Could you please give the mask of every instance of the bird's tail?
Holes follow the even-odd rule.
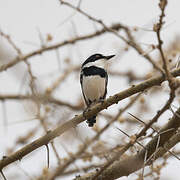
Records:
[[[93,127],[94,123],[96,123],[96,116],[94,116],[92,117],[88,119],[87,119],[86,123],[87,122],[89,127]]]

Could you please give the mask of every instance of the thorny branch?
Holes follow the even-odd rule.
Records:
[[[161,156],[165,153],[178,142],[179,138],[179,133],[176,134],[176,130],[178,129],[180,125],[180,121],[179,117],[180,109],[178,109],[174,115],[165,126],[160,131],[160,141],[158,149],[156,147],[159,136],[159,134],[156,135],[141,151],[136,153],[134,156],[130,156],[123,159],[122,160],[117,158],[115,162],[114,160],[111,166],[110,166],[102,172],[101,172],[100,176],[96,176],[96,172],[90,173],[85,175],[85,176],[74,178],[77,180],[89,180],[94,178],[95,176],[97,180],[98,180],[106,178],[110,180],[112,180],[123,176],[127,176],[133,172],[137,171],[138,170],[143,167],[144,163],[144,157],[146,152],[148,152],[146,164],[144,165],[149,165],[153,162],[152,159],[154,160],[154,156],[156,159]],[[171,144],[171,139],[176,139],[172,142]],[[119,168],[120,169],[122,170],[120,172]]]
[[[38,179],[39,180],[47,179],[52,180],[59,176],[63,176],[69,173],[79,173],[81,169],[85,171],[96,168],[96,172],[87,173],[81,177],[81,176],[75,178],[79,180],[91,179],[107,179],[109,180],[128,175],[142,168],[144,172],[144,167],[154,163],[155,159],[163,156],[167,151],[179,160],[180,158],[174,152],[168,151],[180,141],[180,134],[178,130],[180,124],[180,108],[175,112],[170,120],[162,128],[158,127],[161,131],[156,131],[154,123],[156,123],[164,112],[168,110],[175,98],[175,92],[178,87],[179,83],[176,77],[180,75],[180,68],[172,71],[165,53],[167,53],[163,47],[163,41],[161,38],[161,31],[164,24],[165,10],[168,0],[160,0],[159,6],[161,11],[159,18],[159,22],[155,24],[153,30],[156,32],[158,43],[157,45],[152,45],[152,51],[158,48],[163,66],[160,67],[149,54],[149,51],[145,53],[141,46],[136,40],[133,35],[133,31],[126,25],[119,23],[109,26],[106,25],[103,20],[93,17],[81,9],[81,5],[82,1],[80,0],[77,7],[63,0],[59,0],[61,4],[65,5],[86,17],[90,20],[102,26],[102,29],[89,34],[72,38],[52,45],[44,44],[44,40],[39,32],[42,44],[41,48],[27,54],[23,54],[20,48],[18,48],[9,35],[0,30],[0,36],[4,37],[15,50],[18,56],[9,63],[0,66],[0,72],[4,71],[14,66],[18,63],[23,61],[27,66],[27,71],[30,77],[29,87],[31,88],[31,94],[0,94],[0,101],[23,101],[23,100],[35,102],[38,107],[38,112],[36,117],[40,122],[46,134],[13,153],[9,153],[0,160],[0,173],[3,178],[7,179],[3,173],[4,167],[16,161],[21,159],[28,154],[42,146],[46,146],[47,150],[48,168],[49,166],[49,156],[50,150],[47,144],[51,143],[53,149],[58,163],[58,167],[48,170],[45,169]],[[136,50],[138,54],[142,56],[150,62],[155,69],[161,72],[161,76],[153,76],[154,71],[148,73],[146,77],[140,77],[131,71],[125,72],[113,71],[109,70],[109,74],[118,77],[127,77],[130,83],[137,80],[144,80],[150,77],[154,77],[131,87],[108,98],[104,103],[93,106],[90,111],[85,113],[85,118],[82,114],[76,116],[68,121],[56,126],[55,130],[50,131],[47,129],[53,129],[46,121],[49,110],[45,111],[45,113],[41,113],[41,106],[45,108],[47,106],[66,107],[74,112],[78,112],[83,109],[83,104],[79,101],[76,105],[54,98],[52,95],[59,86],[74,72],[79,72],[80,65],[76,66],[69,63],[65,70],[47,87],[44,93],[38,94],[34,83],[35,77],[31,68],[30,57],[34,57],[48,51],[55,50],[56,52],[59,48],[97,37],[106,33],[111,33],[126,43],[125,49],[131,47]],[[128,135],[128,131],[120,130],[131,140],[123,146],[123,142],[121,138],[121,144],[117,143],[115,147],[104,150],[100,153],[93,150],[93,145],[100,141],[100,136],[109,130],[115,124],[125,122],[129,126],[133,125],[126,119],[123,120],[122,114],[136,102],[142,102],[144,110],[139,109],[139,113],[146,112],[147,108],[143,99],[139,100],[142,94],[150,89],[162,89],[162,87],[157,87],[167,80],[170,87],[169,98],[166,102],[149,122],[142,122],[144,126],[139,133],[132,135]],[[54,145],[53,139],[61,135],[70,129],[74,128],[86,119],[113,105],[137,93],[140,93],[131,99],[127,105],[120,109],[116,115],[112,114],[104,115],[105,119],[111,119],[103,127],[99,127],[98,122],[93,129],[96,134],[81,144],[80,148],[74,153],[69,153],[67,158],[61,159],[57,150]],[[86,156],[92,158],[95,156],[102,157],[104,163],[92,164],[86,167],[76,167],[70,170],[68,169],[77,159],[80,160],[86,159]],[[27,133],[27,135],[19,137],[15,145],[28,143],[33,136],[39,129],[39,125]],[[161,168],[166,165],[167,157],[166,155],[162,167],[157,170],[151,166],[151,173],[138,175],[140,179],[151,175],[155,172],[160,173]],[[133,151],[130,147],[135,146],[136,142],[141,148],[137,153],[129,155],[125,154],[126,150]],[[151,138],[147,146],[141,140]],[[50,33],[47,38],[47,42],[52,40]],[[152,133],[147,135],[148,129],[153,129]],[[120,30],[125,31],[125,36],[118,32]],[[61,118],[62,114],[57,114]],[[154,132],[158,133],[154,137]],[[88,152],[91,148],[91,153]],[[109,157],[106,157],[107,153]]]
[[[4,71],[23,61],[25,61],[29,58],[33,57],[37,55],[41,55],[43,53],[47,51],[51,51],[56,49],[62,47],[73,44],[77,43],[77,42],[93,38],[97,36],[99,36],[107,32],[105,28],[102,29],[90,34],[78,37],[76,37],[72,39],[66,40],[62,42],[52,45],[43,47],[39,49],[24,55],[20,56],[17,57],[7,64],[1,65],[0,68],[0,72]],[[121,29],[123,26],[120,24],[115,24],[110,27],[110,28],[117,31]]]
[[[131,146],[136,142],[138,138],[144,135],[145,135],[146,131],[154,124],[165,111],[169,108],[175,97],[175,90],[177,87],[176,85],[176,88],[174,82],[172,82],[172,77],[170,73],[169,72],[162,48],[162,41],[160,38],[160,32],[162,24],[163,23],[162,20],[165,15],[164,16],[164,11],[167,4],[167,1],[165,0],[160,0],[160,4],[159,5],[161,9],[162,12],[160,18],[157,29],[157,34],[159,45],[158,47],[160,51],[163,62],[163,69],[164,69],[168,79],[169,85],[171,89],[169,100],[167,102],[161,110],[157,112],[156,116],[142,129],[140,133],[134,136],[133,141],[130,141],[127,145],[123,147],[121,151],[109,161],[94,175],[93,180],[97,179],[103,172],[105,170],[117,159],[121,157],[120,156],[128,150],[130,146]],[[148,157],[150,156],[148,155],[147,155]]]
[[[151,121],[147,124],[146,125],[137,135],[134,135],[133,139],[130,140],[129,143],[124,146],[112,159],[105,164],[101,170],[99,170],[93,178],[93,180],[97,179],[99,175],[103,173],[103,171],[107,169],[115,160],[120,158],[130,147],[134,145],[135,142],[137,142],[138,138],[144,135],[145,135],[146,131],[153,125],[151,124],[154,124],[163,113],[168,109],[174,98],[174,96],[175,98],[174,93],[169,99],[162,109],[159,111],[158,112]]]
[[[21,159],[26,155],[38,148],[49,143],[51,140],[58,136],[59,136],[69,129],[77,126],[77,125],[85,120],[83,114],[79,114],[81,115],[76,116],[70,120],[54,129],[38,139],[27,145],[22,148],[11,155],[6,157],[0,161],[0,170],[1,170],[8,165],[16,161]],[[146,90],[151,87],[159,85],[165,80],[164,76],[160,75],[162,76],[155,77],[137,85],[134,85],[128,89],[125,90],[107,99],[102,103],[100,103],[92,107],[89,111],[84,114],[86,118],[92,117],[93,115],[98,113],[99,112],[104,109],[106,109],[110,106],[117,103],[122,100],[135,94],[139,92],[142,92]],[[180,69],[178,69],[174,71],[173,70],[172,75],[175,77],[180,75]]]
[[[159,18],[159,22],[158,23],[154,25],[154,31],[156,32],[158,41],[158,49],[159,49],[163,64],[163,68],[165,72],[167,79],[169,83],[169,85],[171,89],[171,90],[175,88],[176,88],[175,82],[172,77],[169,71],[166,58],[165,57],[164,53],[162,48],[163,42],[161,38],[161,31],[163,24],[164,24],[163,19],[165,16],[165,9],[167,5],[167,0],[160,0],[159,6],[161,10],[161,14]]]
[[[118,119],[118,117],[120,117],[123,113],[124,112],[131,106],[135,103],[139,96],[138,94],[137,96],[130,101],[131,102],[126,105],[128,106],[126,106],[118,112],[118,114],[113,118],[115,119],[112,119],[110,123],[109,123],[98,132],[94,137],[89,140],[86,140],[88,141],[84,143],[78,151],[78,152],[71,156],[72,157],[68,159],[70,160],[68,160],[62,165],[57,168],[54,173],[51,173],[49,178],[47,179],[52,180],[56,178],[54,177],[56,177],[63,173],[66,168],[81,155],[82,155],[83,151],[84,153],[86,149],[99,138],[101,134],[106,131],[108,127]]]
[[[123,25],[121,25],[121,27],[126,33],[129,39],[130,40],[128,40],[119,34],[118,34],[116,30],[112,29],[112,28],[107,26],[102,20],[94,18],[95,17],[91,16],[82,10],[78,7],[76,7],[69,3],[62,0],[59,0],[61,4],[67,5],[69,7],[76,10],[80,13],[85,16],[89,19],[101,25],[102,25],[102,26],[106,31],[111,33],[113,34],[122,40],[133,48],[141,55],[147,59],[153,66],[154,68],[163,73],[162,69],[156,64],[148,54],[144,53],[144,52],[140,46],[136,43],[131,33],[130,32],[129,28]]]

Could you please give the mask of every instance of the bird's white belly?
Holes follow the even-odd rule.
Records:
[[[84,94],[86,97],[88,99],[92,101],[93,101],[97,100],[96,101],[100,99],[101,96],[102,98],[105,92],[105,88],[106,80],[105,78],[101,78],[101,77],[97,75],[98,76],[88,76],[83,78],[83,88]]]

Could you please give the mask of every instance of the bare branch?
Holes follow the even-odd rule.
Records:
[[[169,150],[174,145],[179,142],[179,134],[175,134],[180,125],[180,120],[179,116],[175,115],[180,113],[180,108],[179,108],[176,113],[168,122],[165,127],[163,127],[160,131],[160,132],[164,132],[166,131],[166,133],[162,133],[160,136],[160,140],[159,144],[158,151],[156,151],[157,146],[157,142],[159,138],[159,135],[157,135],[139,152],[136,155],[127,157],[121,160],[115,159],[117,160],[112,162],[114,163],[106,169],[96,178],[97,180],[104,179],[112,180],[123,176],[127,176],[132,173],[140,169],[144,166],[144,159],[145,155],[147,155],[147,159],[149,159],[150,160],[146,162],[146,166],[151,164],[154,161],[150,161],[153,160],[148,158],[153,155],[156,159],[161,156]],[[77,180],[89,180],[96,176],[96,173],[90,173],[80,177],[74,178]],[[175,136],[174,140],[172,143],[171,139]],[[166,130],[173,129],[175,129],[172,131],[168,131]],[[169,146],[168,147],[168,148],[165,147]],[[164,149],[166,148],[167,150]],[[158,155],[159,152],[159,157]]]
[[[25,146],[11,155],[5,158],[0,161],[0,170],[1,170],[6,166],[16,161],[21,159],[26,155],[38,148],[49,143],[49,141],[50,141],[56,137],[59,136],[69,129],[77,126],[77,125],[85,120],[83,114],[79,114],[81,115],[76,116],[67,122],[59,126],[55,129],[54,130],[49,132],[45,135]],[[128,89],[121,92],[107,99],[102,103],[98,103],[98,104],[93,106],[89,111],[84,114],[86,118],[89,118],[101,111],[101,110],[106,109],[110,106],[114,104],[116,104],[120,101],[135,94],[139,92],[142,92],[153,86],[160,85],[165,79],[165,77],[161,75],[162,76],[155,77],[137,85],[134,85]],[[180,69],[178,69],[172,72],[173,77],[174,76],[179,76],[180,74]]]
[[[94,18],[95,17],[91,16],[82,10],[78,7],[76,7],[69,3],[62,0],[59,0],[61,4],[63,4],[73,9],[78,11],[80,13],[85,16],[89,19],[101,25],[102,25],[102,26],[106,31],[111,33],[113,34],[122,40],[133,48],[141,55],[147,59],[153,66],[154,68],[163,73],[163,72],[160,67],[156,64],[148,54],[144,53],[144,52],[140,46],[136,43],[131,33],[130,32],[129,28],[123,25],[122,26],[121,28],[125,31],[129,39],[130,40],[128,40],[122,36],[118,34],[116,30],[112,29],[112,28],[107,26],[102,20]]]
[[[65,106],[73,110],[81,110],[82,108],[82,106],[77,105],[73,105],[67,102],[62,101],[54,98],[52,97],[48,97],[47,95],[43,96],[45,95],[40,95],[36,94],[35,96],[31,95],[27,95],[15,94],[8,94],[4,95],[0,95],[0,100],[4,101],[5,100],[31,100],[33,101],[35,99],[42,102],[43,103],[50,103],[55,104],[61,106]]]
[[[21,56],[22,57],[17,57],[7,64],[3,65],[0,66],[0,72],[4,71],[13,66],[23,61],[25,61],[29,58],[37,55],[41,55],[43,53],[47,51],[55,50],[56,49],[64,46],[73,44],[77,42],[93,38],[103,34],[107,32],[105,28],[104,28],[100,30],[90,34],[82,36],[67,40],[64,41],[53,45],[44,47],[29,53]],[[110,27],[110,28],[117,31],[121,29],[122,27],[122,25],[120,24],[115,24]]]
[[[63,173],[66,168],[73,162],[93,143],[99,138],[101,134],[107,130],[110,125],[116,121],[123,113],[124,112],[132,105],[133,105],[134,101],[135,103],[136,101],[140,95],[138,95],[130,101],[131,102],[126,105],[128,106],[126,106],[118,112],[118,114],[112,119],[110,123],[109,123],[104,127],[91,139],[84,143],[78,151],[62,165],[59,166],[55,171],[56,172],[51,173],[48,179],[51,180],[52,180],[56,177]]]

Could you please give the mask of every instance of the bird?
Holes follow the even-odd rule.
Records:
[[[87,107],[86,108],[84,112],[90,108],[91,106],[92,105],[99,102],[103,102],[106,96],[107,92],[108,77],[107,70],[108,60],[109,60],[115,56],[116,55],[103,56],[105,55],[99,54],[93,54],[84,61],[81,67],[80,76],[80,81],[82,93]],[[93,117],[87,119],[88,126],[91,127],[96,123],[96,116],[98,115],[94,115]]]

